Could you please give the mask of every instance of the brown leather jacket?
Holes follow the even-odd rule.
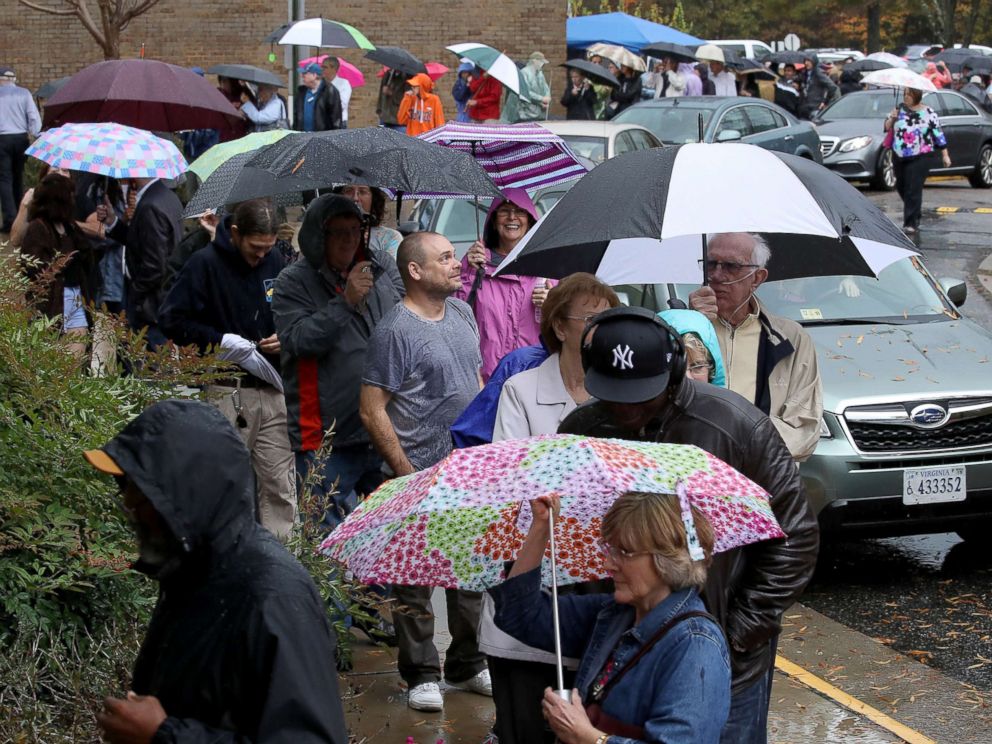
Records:
[[[613,425],[603,404],[594,400],[573,411],[562,423],[558,433],[564,433],[696,445],[725,461],[771,494],[771,506],[787,538],[763,542],[715,555],[702,593],[708,609],[719,620],[726,633],[732,656],[732,692],[739,693],[769,671],[774,663],[772,640],[780,633],[782,613],[793,604],[805,588],[814,571],[819,543],[818,523],[806,497],[798,468],[771,420],[742,397],[725,389],[684,379],[658,417],[640,432],[625,432]]]

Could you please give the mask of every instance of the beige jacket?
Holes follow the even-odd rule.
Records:
[[[757,359],[757,388],[752,402],[769,416],[796,461],[801,462],[809,458],[818,443],[823,406],[822,390],[814,344],[811,338],[797,322],[768,313],[756,300],[758,319],[762,326]],[[732,332],[723,322],[714,324],[724,358],[728,359],[728,352],[732,353]]]
[[[511,376],[503,386],[499,400],[492,441],[497,441],[556,433],[559,425],[577,405],[566,390],[559,367],[559,354],[554,353],[537,367]]]

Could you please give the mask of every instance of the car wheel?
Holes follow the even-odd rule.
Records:
[[[871,182],[872,188],[883,191],[892,191],[896,185],[896,179],[894,169],[893,151],[889,148],[883,148],[879,157],[875,175]]]
[[[974,172],[969,175],[969,180],[972,186],[976,188],[988,188],[992,187],[992,145],[987,143],[980,149]]]

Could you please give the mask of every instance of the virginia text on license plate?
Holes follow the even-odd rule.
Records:
[[[904,470],[903,489],[903,502],[907,505],[957,501],[963,500],[967,497],[966,470],[964,466],[954,467],[920,468]]]

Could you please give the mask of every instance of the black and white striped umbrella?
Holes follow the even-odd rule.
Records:
[[[608,284],[699,283],[704,279],[698,261],[702,258],[707,234],[730,232],[762,233],[770,246],[769,281],[812,276],[849,275],[875,276],[891,263],[914,254],[914,245],[878,207],[836,174],[810,160],[739,143],[693,144],[632,152],[607,161],[583,177],[535,226],[503,261],[499,273],[561,278],[577,271],[592,272]]]

